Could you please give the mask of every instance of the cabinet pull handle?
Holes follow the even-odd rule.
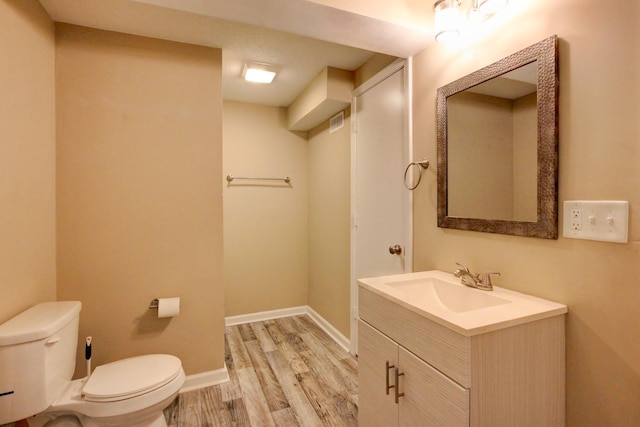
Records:
[[[389,394],[390,389],[395,387],[394,385],[390,385],[389,373],[390,369],[392,369],[396,367],[394,365],[390,365],[389,361],[386,361],[386,395],[390,395]]]
[[[404,393],[400,393],[399,390],[399,378],[400,376],[404,376],[404,373],[400,373],[398,368],[395,368],[395,403],[398,404],[399,402],[399,397],[405,396],[404,395]]]

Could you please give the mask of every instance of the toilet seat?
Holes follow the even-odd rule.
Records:
[[[86,379],[77,379],[69,382],[64,391],[45,412],[58,414],[71,413],[78,414],[95,419],[109,419],[112,425],[132,425],[131,416],[138,413],[160,412],[174,400],[184,383],[186,377],[181,366],[176,376],[166,384],[146,391],[136,396],[128,396],[119,400],[111,401],[89,401],[83,395],[83,389],[86,384]]]
[[[92,402],[114,402],[133,398],[150,392],[167,384],[177,377],[182,371],[181,360],[174,356],[161,354],[153,354],[124,359],[96,367],[84,386],[82,392],[84,400]]]

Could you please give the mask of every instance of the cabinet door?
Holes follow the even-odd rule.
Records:
[[[394,369],[386,370],[386,361],[393,367],[398,367],[398,345],[363,321],[359,321],[358,369],[359,373],[358,420],[360,426],[375,427],[398,427],[398,407],[395,403],[393,387],[387,395],[387,377],[390,385],[394,385]]]
[[[399,355],[400,371],[405,374],[399,378],[399,392],[404,393],[399,402],[399,426],[404,427],[416,427],[421,426],[428,427],[469,427],[469,391],[456,383],[414,355],[403,348],[399,346]]]

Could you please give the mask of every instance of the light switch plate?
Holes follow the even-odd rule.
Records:
[[[563,226],[563,237],[621,243],[628,243],[628,213],[629,205],[628,201],[564,201]]]

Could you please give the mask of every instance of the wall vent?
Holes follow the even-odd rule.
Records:
[[[344,111],[341,111],[341,112],[330,118],[330,134],[340,129],[344,126]]]

